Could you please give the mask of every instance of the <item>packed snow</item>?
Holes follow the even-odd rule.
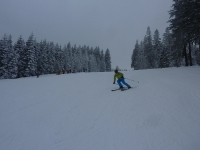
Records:
[[[134,88],[124,91],[116,91],[110,91],[119,87],[113,84],[113,80],[114,72],[65,74],[59,75],[43,75],[38,78],[34,77],[15,79],[0,80],[0,150],[200,150],[200,67],[182,67],[178,68],[154,69],[149,70],[127,71],[123,72],[127,82]]]

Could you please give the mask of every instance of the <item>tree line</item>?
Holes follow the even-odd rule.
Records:
[[[100,72],[111,71],[111,61],[110,52],[108,48],[105,53],[105,55],[103,50],[98,47],[80,46],[71,46],[70,42],[62,47],[58,44],[54,44],[53,42],[49,42],[45,40],[40,41],[42,42],[37,42],[32,33],[26,42],[24,40],[21,35],[15,44],[12,43],[12,36],[7,36],[6,33],[0,41],[0,79],[10,79],[24,77],[34,76],[39,73],[40,74],[53,74],[61,71],[66,72],[70,72],[74,73],[79,72]]]
[[[146,69],[157,68],[174,67],[174,66],[178,67],[183,65],[188,66],[196,65],[200,65],[200,47],[199,49],[200,41],[200,12],[199,14],[200,6],[200,0],[173,0],[172,10],[169,11],[170,18],[168,22],[171,24],[166,29],[161,40],[159,32],[157,28],[152,37],[151,31],[149,26],[147,29],[147,31],[143,41],[139,42],[137,39],[132,55],[131,60],[131,66],[135,69]]]

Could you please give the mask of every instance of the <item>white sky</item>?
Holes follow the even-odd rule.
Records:
[[[134,48],[137,38],[140,42],[144,38],[148,25],[151,29],[152,35],[156,29],[158,29],[161,37],[165,29],[169,24],[165,23],[169,20],[169,16],[168,12],[171,8],[172,0],[41,0],[0,0],[0,38],[2,38],[4,34],[11,34],[13,38],[13,42],[16,42],[21,34],[23,38],[26,42],[32,31],[38,42],[44,39],[57,43],[63,46],[69,42],[73,45],[84,45],[92,47],[98,46],[105,51],[108,48],[111,54],[112,67],[115,68],[117,64],[121,69],[126,68],[130,68],[132,52]]]

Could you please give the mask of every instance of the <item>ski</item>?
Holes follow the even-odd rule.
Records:
[[[114,89],[110,91],[118,91],[118,90],[125,91],[125,90],[128,90],[128,88],[127,87],[125,87],[121,89]],[[131,87],[131,88],[133,88]],[[129,89],[130,89],[130,88]]]
[[[123,91],[128,90],[129,89],[125,87],[120,90]]]
[[[114,90],[110,90],[113,91],[122,90],[120,89],[112,89]]]
[[[123,91],[131,89],[133,87],[129,88],[124,88],[120,90]]]

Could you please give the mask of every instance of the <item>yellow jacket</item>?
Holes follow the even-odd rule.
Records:
[[[114,77],[114,83],[116,81],[116,77],[118,79],[123,78],[123,73],[119,72],[115,74]]]

